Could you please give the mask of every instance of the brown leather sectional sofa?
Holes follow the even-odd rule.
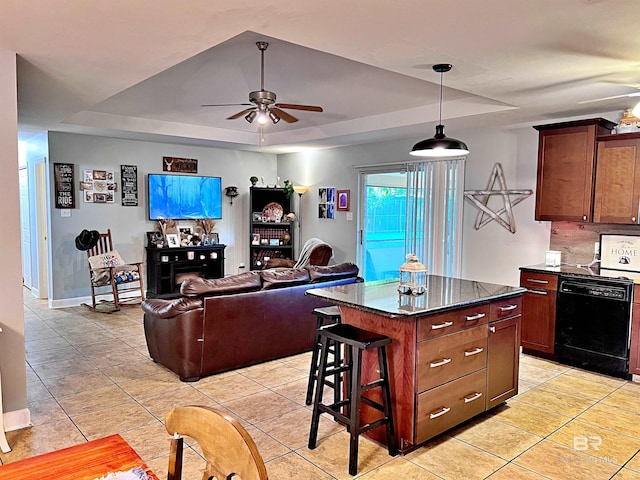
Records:
[[[249,272],[213,280],[198,278],[186,280],[181,287],[181,297],[173,300],[148,299],[143,302],[145,336],[151,358],[174,372],[184,381],[196,381],[204,376],[308,351],[313,347],[317,319],[312,313],[314,308],[329,305],[319,299],[304,294],[308,289],[359,282],[357,266],[351,263],[330,266],[310,266],[300,269],[268,270]]]

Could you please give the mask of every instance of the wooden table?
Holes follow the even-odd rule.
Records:
[[[67,448],[6,464],[0,467],[0,480],[32,479],[37,480],[92,480],[113,472],[126,471],[141,466],[147,473],[150,479],[158,480],[157,476],[152,472],[134,450],[121,436],[117,434]]]

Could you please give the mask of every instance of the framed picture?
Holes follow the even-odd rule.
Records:
[[[186,227],[179,227],[179,233],[182,235],[191,235],[193,234],[193,230],[192,227],[188,226]]]
[[[269,239],[269,245],[272,246],[276,246],[280,245],[280,243],[279,239]]]
[[[256,233],[253,233],[251,237],[251,244],[254,245],[260,245],[260,234]]]
[[[152,232],[146,232],[148,245],[149,247],[158,246],[158,244],[162,245],[163,243],[163,237],[161,232],[154,231]]]
[[[600,247],[601,269],[621,270],[631,272],[640,272],[640,235],[600,234]]]
[[[261,238],[260,241],[260,245],[265,245],[265,246],[269,244],[269,243],[268,239]]]
[[[170,248],[173,248],[181,246],[180,245],[178,234],[167,234],[166,237],[167,243]]]
[[[337,190],[337,211],[350,211],[350,190]]]
[[[209,234],[210,244],[213,245],[219,244],[219,234],[215,232],[213,232]]]

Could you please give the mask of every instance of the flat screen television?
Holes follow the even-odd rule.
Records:
[[[221,177],[166,174],[148,174],[148,211],[150,220],[167,219],[183,220],[188,219],[200,219],[207,218],[222,219],[222,200]]]

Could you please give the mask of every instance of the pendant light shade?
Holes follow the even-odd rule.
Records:
[[[438,64],[433,66],[433,70],[441,74],[440,89],[440,108],[439,123],[436,127],[436,132],[434,137],[429,139],[423,140],[415,144],[411,150],[410,154],[414,156],[429,157],[455,157],[467,155],[469,152],[467,145],[462,141],[452,138],[446,137],[444,133],[444,126],[442,123],[442,102],[443,80],[443,73],[450,71],[453,66],[449,64]]]

